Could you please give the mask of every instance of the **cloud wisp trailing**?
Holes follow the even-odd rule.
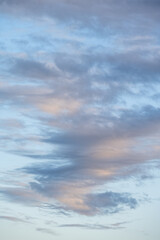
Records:
[[[24,220],[20,218],[9,216],[0,216],[1,221],[2,220],[5,220],[13,222],[25,223],[29,223],[29,222]]]
[[[56,235],[56,233],[49,229],[45,228],[37,228],[36,230],[46,234],[55,235]]]
[[[128,223],[126,222],[120,222],[122,223],[117,223],[113,224],[106,226],[108,225],[94,224],[64,224],[59,226],[59,227],[66,228],[79,228],[93,230],[110,230],[108,229],[115,230],[125,228],[124,224]]]

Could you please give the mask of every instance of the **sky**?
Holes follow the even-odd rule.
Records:
[[[0,180],[0,238],[4,240],[52,240],[76,239],[127,240],[160,240],[159,220],[160,204],[160,51],[160,0],[27,0],[0,0]]]

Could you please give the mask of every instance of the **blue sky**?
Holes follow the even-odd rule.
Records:
[[[159,16],[160,4],[158,0],[125,0],[120,2],[116,0],[97,1],[93,0],[63,0],[59,1],[51,0],[0,0],[0,133],[0,158],[1,162],[0,181],[0,237],[4,240],[14,239],[18,240],[23,239],[60,239],[105,239],[116,240],[120,238],[126,240],[159,240],[160,234],[158,223],[160,207],[160,164],[159,160],[160,154],[160,44]]]

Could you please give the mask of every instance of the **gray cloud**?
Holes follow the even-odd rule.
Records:
[[[145,163],[150,160],[158,158],[159,154],[159,149],[156,150],[155,143],[150,142],[150,138],[157,140],[159,132],[159,110],[149,106],[139,111],[124,111],[120,117],[112,118],[112,127],[103,127],[94,129],[90,126],[91,130],[78,131],[70,131],[65,134],[56,134],[52,135],[47,139],[41,140],[52,145],[59,144],[59,151],[45,157],[51,160],[40,164],[36,164],[19,170],[34,176],[35,181],[30,182],[30,189],[8,189],[1,191],[11,199],[20,202],[31,203],[46,202],[50,199],[54,199],[59,202],[64,210],[69,211],[71,210],[82,214],[89,215],[103,213],[111,213],[116,212],[127,206],[131,208],[135,208],[137,204],[137,200],[124,193],[118,193],[108,192],[100,194],[92,194],[94,188],[102,185],[111,180],[128,177],[131,175],[136,174],[137,170],[136,165]],[[55,161],[59,159],[59,165],[56,166]],[[37,154],[32,157],[40,158]]]
[[[0,216],[0,219],[14,222],[26,223],[30,223],[29,222],[24,220],[20,218],[9,216]]]
[[[118,193],[110,192],[106,192],[104,193],[94,194],[89,196],[87,202],[88,200],[90,207],[91,205],[93,209],[96,209],[101,212],[101,208],[103,209],[102,212],[105,213],[113,213],[117,212],[122,209],[120,208],[123,206],[127,206],[133,209],[137,206],[137,200],[131,197],[126,193]]]
[[[11,70],[11,73],[15,73],[16,75],[18,74],[22,76],[27,78],[40,79],[40,80],[47,79],[51,79],[58,76],[58,72],[55,69],[45,66],[45,64],[38,62],[30,60],[20,59],[15,59],[15,62]]]
[[[142,165],[160,157],[159,140],[160,130],[159,126],[160,112],[157,102],[158,90],[160,70],[159,62],[160,58],[157,28],[159,17],[159,1],[126,0],[120,5],[118,0],[96,1],[77,1],[73,0],[65,1],[48,0],[44,1],[31,0],[27,1],[11,0],[0,1],[1,11],[16,16],[30,16],[31,22],[40,19],[47,25],[48,20],[60,27],[63,21],[64,32],[60,38],[64,49],[53,50],[54,43],[59,41],[58,37],[50,36],[47,31],[40,36],[29,34],[27,40],[27,45],[23,53],[19,53],[18,44],[16,54],[12,52],[5,54],[1,51],[3,67],[2,75],[5,81],[0,82],[0,100],[4,110],[8,108],[13,114],[19,114],[24,121],[23,125],[13,116],[14,122],[1,120],[0,126],[3,130],[6,149],[20,155],[27,156],[38,162],[19,170],[34,178],[27,187],[1,189],[1,193],[12,201],[28,204],[39,205],[47,204],[51,201],[50,209],[57,209],[65,214],[74,212],[86,215],[109,214],[120,211],[126,207],[134,209],[137,205],[137,199],[122,191],[118,193],[106,190],[102,193],[94,193],[96,189],[114,180],[124,179],[137,174],[138,171],[142,171]],[[29,48],[30,41],[39,44],[32,52]],[[19,43],[24,46],[25,40],[19,38]],[[66,41],[65,34],[71,35]],[[9,125],[12,130],[12,136],[8,129]],[[64,47],[67,40],[68,48]],[[98,228],[104,228],[100,224]],[[39,231],[47,231],[40,228]],[[44,46],[48,44],[48,49]]]
[[[17,120],[18,119],[0,119],[0,127],[3,128],[15,129],[19,129],[20,127],[20,129],[24,127],[23,123],[22,122]]]
[[[88,26],[93,28],[98,29],[99,25],[98,23],[100,22],[104,25],[108,25],[111,23],[120,26],[124,20],[124,23],[127,17],[129,23],[137,22],[139,18],[140,19],[147,18],[155,19],[159,18],[159,5],[158,1],[143,1],[145,0],[140,1],[134,0],[136,1],[126,0],[120,6],[118,0],[110,1],[111,0],[105,1],[75,1],[71,0],[66,2],[64,0],[60,2],[47,0],[47,1],[39,3],[40,2],[36,0],[32,1],[24,1],[14,0],[10,1],[6,0],[1,0],[1,7],[2,11],[8,11],[12,13],[16,12],[20,12],[27,15],[29,14],[36,15],[47,16],[63,21],[75,21],[80,24],[85,22]],[[136,16],[138,18],[135,20]]]
[[[148,151],[149,149],[155,147],[150,142],[150,138],[155,137],[155,142],[159,132],[159,110],[149,106],[139,110],[142,112],[132,111],[124,111],[120,118],[112,118],[112,127],[99,128],[86,132],[80,131],[66,133],[66,135],[62,134],[56,134],[52,137],[43,141],[53,144],[58,144],[60,147],[60,151],[45,157],[51,160],[49,162],[24,168],[23,171],[34,176],[36,181],[30,183],[31,189],[49,198],[53,198],[59,200],[62,205],[66,205],[66,209],[76,211],[82,214],[95,214],[102,211],[108,213],[119,211],[119,206],[127,206],[131,208],[135,208],[137,204],[136,200],[128,195],[121,193],[115,193],[109,192],[98,195],[89,194],[94,188],[108,181],[125,177],[136,174],[137,170],[136,164],[142,164],[150,160],[158,158],[159,154],[159,150]],[[80,209],[76,206],[68,205],[69,198],[75,199],[75,203],[79,197],[83,203],[82,205],[87,207]],[[55,166],[54,160],[59,158],[62,166]],[[68,201],[62,199],[68,196]],[[146,137],[146,142],[142,141]],[[68,160],[68,164],[66,164],[65,160]],[[77,191],[77,195],[73,194]],[[151,147],[147,150],[148,146]]]
[[[120,222],[122,223],[117,223],[109,225],[95,224],[87,224],[89,223],[83,224],[64,224],[59,226],[59,227],[66,228],[79,228],[93,230],[108,230],[110,229],[115,230],[124,228],[126,227],[122,226],[128,222]]]
[[[36,230],[41,232],[44,233],[52,235],[56,235],[57,234],[53,231],[49,229],[45,228],[36,228]]]

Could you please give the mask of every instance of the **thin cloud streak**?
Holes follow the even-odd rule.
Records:
[[[9,216],[0,216],[1,221],[2,220],[5,220],[13,222],[26,223],[31,223],[27,221],[20,218]]]
[[[59,227],[66,228],[79,228],[91,230],[116,230],[125,228],[125,226],[122,226],[128,222],[123,222],[121,223],[117,223],[109,225],[93,224],[64,224],[59,226]]]
[[[53,235],[57,235],[55,232],[49,229],[45,228],[36,228],[37,231],[47,234]]]

